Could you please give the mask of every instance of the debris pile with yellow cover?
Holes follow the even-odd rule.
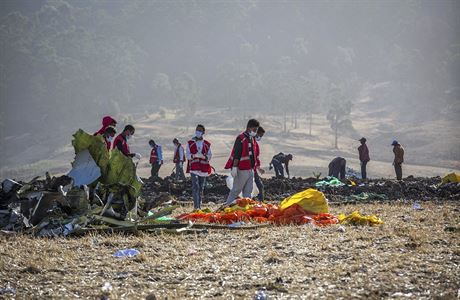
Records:
[[[291,224],[295,225],[312,224],[319,226],[324,226],[338,223],[338,219],[333,215],[329,213],[329,207],[326,199],[323,193],[314,189],[308,189],[283,200],[279,206],[255,201],[251,199],[245,198],[237,199],[235,204],[220,211],[214,212],[208,212],[200,211],[192,213],[182,214],[176,218],[180,220],[187,220],[200,222],[229,224],[239,222],[271,223],[278,225],[287,225]]]

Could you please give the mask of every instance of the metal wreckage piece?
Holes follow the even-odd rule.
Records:
[[[109,153],[101,136],[92,136],[79,129],[74,135],[73,145],[75,149],[76,156],[69,174],[58,177],[52,177],[47,172],[45,179],[35,178],[28,182],[18,182],[11,179],[4,180],[1,185],[0,196],[0,228],[5,232],[23,232],[46,237],[65,236],[90,231],[114,228],[118,231],[129,230],[144,222],[155,223],[147,216],[144,221],[138,214],[147,215],[139,210],[138,204],[141,185],[136,174],[136,167],[130,158],[126,157],[117,150]],[[167,207],[166,212],[172,213],[171,209]]]

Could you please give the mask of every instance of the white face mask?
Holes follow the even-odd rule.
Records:
[[[126,135],[126,139],[129,140],[130,140],[132,136],[129,134],[130,135]]]
[[[260,136],[256,136],[255,140],[256,138],[256,141],[259,141],[263,138]]]
[[[249,134],[249,136],[254,137],[258,134],[254,131],[250,131]]]
[[[114,140],[113,136],[110,136],[106,138],[107,141],[111,143],[112,141],[113,143],[113,138]]]
[[[199,131],[196,131],[195,135],[197,138],[201,138],[203,136],[203,132]]]

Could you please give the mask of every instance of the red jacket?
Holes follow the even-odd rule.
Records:
[[[102,126],[98,131],[94,133],[94,135],[103,134],[104,132],[107,128],[109,126],[113,123],[117,123],[116,122],[113,118],[109,116],[105,116],[102,120]]]
[[[238,168],[240,170],[250,170],[252,169],[250,156],[252,154],[250,149],[249,146],[249,138],[243,133],[241,133],[237,138],[241,139],[242,145],[242,150],[241,157],[239,161]],[[225,166],[225,169],[230,169],[233,167],[234,155],[234,150],[233,148],[230,156]],[[253,137],[253,146],[255,140]]]
[[[117,144],[121,143],[121,152],[126,156],[131,156],[130,150],[127,142],[125,138],[122,134],[119,134],[114,140],[113,144],[113,148],[114,150],[117,146]]]
[[[207,159],[195,158],[193,156],[194,155],[198,153],[198,149],[195,141],[193,140],[189,140],[188,143],[190,149],[190,153],[192,154],[192,159],[188,161],[187,169],[186,173],[190,173],[190,171],[199,171],[201,172],[210,174],[211,172],[211,166],[208,160]],[[201,153],[206,156],[211,146],[211,145],[208,141],[204,140],[203,141],[203,145]]]

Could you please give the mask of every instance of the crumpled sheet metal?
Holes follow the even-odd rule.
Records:
[[[74,162],[72,163],[73,169],[66,175],[72,178],[75,186],[89,185],[96,181],[101,175],[101,170],[96,163],[87,148],[84,150],[77,153]]]

